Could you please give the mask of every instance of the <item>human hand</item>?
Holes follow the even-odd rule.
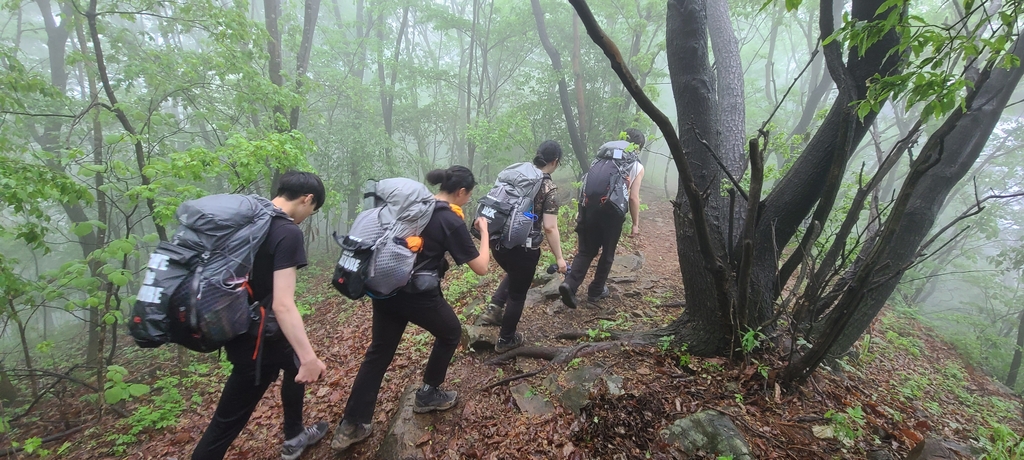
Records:
[[[474,228],[477,229],[481,236],[481,240],[487,241],[488,231],[488,223],[486,218],[482,217],[478,217],[474,222]]]
[[[301,364],[295,378],[295,382],[301,384],[308,384],[316,382],[322,377],[326,370],[325,364],[319,358],[314,358],[314,359]]]
[[[640,229],[638,225],[633,225],[632,228],[631,232],[629,236],[630,238],[636,237],[640,235]]]
[[[567,266],[566,262],[563,257],[556,260],[556,262],[558,267],[557,271],[562,274],[568,273],[567,272]]]

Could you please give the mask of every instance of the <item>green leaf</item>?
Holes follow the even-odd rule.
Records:
[[[76,224],[72,224],[71,230],[73,234],[79,237],[82,237],[92,232],[93,230],[93,225],[89,222],[84,222]]]
[[[138,397],[145,394],[149,393],[150,387],[146,385],[142,384],[132,384],[128,386],[128,393],[133,397]]]
[[[105,402],[109,405],[114,404],[122,400],[126,399],[124,390],[117,387],[107,389],[104,393]]]

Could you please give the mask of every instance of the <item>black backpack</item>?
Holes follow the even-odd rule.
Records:
[[[259,299],[253,303],[248,283],[256,252],[266,237],[273,217],[286,215],[265,198],[254,195],[219,194],[183,202],[175,213],[180,225],[170,242],[161,242],[150,256],[143,282],[133,307],[129,330],[137,345],[143,348],[152,348],[168,343],[178,343],[194,351],[209,352],[219,349],[224,343],[255,328],[258,335],[263,336],[269,304]]]
[[[599,148],[598,153],[588,172],[583,178],[579,202],[581,207],[606,206],[616,211],[620,216],[624,216],[628,211],[629,183],[629,172],[639,160],[636,153],[636,145],[626,141],[612,141],[606,143]]]
[[[476,217],[484,217],[488,223],[489,239],[498,241],[503,248],[512,248],[521,246],[538,247],[542,237],[534,228],[534,223],[539,217],[533,208],[535,198],[541,187],[544,175],[536,166],[528,162],[512,164],[499,173],[494,185],[487,195],[480,199]],[[475,226],[470,232],[479,239],[480,235]]]

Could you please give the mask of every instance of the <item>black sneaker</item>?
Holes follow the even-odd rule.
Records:
[[[559,286],[559,291],[563,304],[572,309],[577,308],[577,302],[575,294],[567,283],[561,283]]]
[[[442,411],[452,408],[456,403],[457,395],[457,391],[447,391],[425,384],[421,389],[416,392],[413,410],[416,413],[425,413],[433,411]]]
[[[507,340],[503,338],[499,338],[495,346],[495,351],[499,353],[504,353],[519,347],[524,344],[524,335],[520,332],[516,332],[512,339]]]
[[[489,304],[486,310],[479,316],[478,321],[480,325],[491,325],[500,326],[501,324],[504,312],[504,308],[493,304]]]
[[[281,449],[281,456],[282,460],[295,460],[301,455],[305,448],[313,445],[320,441],[326,434],[330,425],[326,422],[319,422],[308,427],[300,434],[290,439],[286,440]]]
[[[331,448],[336,451],[343,451],[353,444],[357,443],[366,439],[371,433],[373,426],[369,423],[364,424],[354,423],[344,420],[335,428],[335,433],[331,443]]]
[[[610,297],[610,293],[609,289],[606,285],[602,291],[599,295],[595,296],[588,295],[588,302],[595,303],[606,298]]]

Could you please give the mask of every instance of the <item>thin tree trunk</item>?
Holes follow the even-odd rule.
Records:
[[[110,84],[97,26],[97,15],[96,10],[97,0],[91,0],[89,8],[85,15],[87,19],[96,60],[97,70],[103,88],[110,104],[108,110],[112,111],[121,124],[124,130],[130,134],[134,140],[134,151],[138,169],[140,173],[140,181],[143,187],[149,187],[152,182],[145,170],[146,160],[142,140],[138,133],[124,111],[120,107],[116,96]],[[155,217],[155,199],[147,198],[146,203],[158,235],[161,241],[167,241],[167,233],[165,228]]]
[[[1019,374],[1022,360],[1022,350],[1024,350],[1024,310],[1022,310],[1019,316],[1016,344],[1005,383],[1006,387],[1014,388]]]
[[[531,0],[532,7],[542,45],[549,56],[555,73],[559,75],[558,86],[559,98],[573,150],[581,169],[584,174],[589,170],[590,161],[580,135],[570,102],[568,91],[560,56],[549,39],[545,24],[544,14],[538,0]]]
[[[301,94],[303,86],[307,77],[307,71],[309,64],[311,54],[312,44],[320,6],[320,0],[306,0],[304,10],[304,18],[302,34],[299,53],[296,59],[296,74],[295,78],[296,92]],[[291,108],[289,120],[289,125],[292,130],[298,129],[300,110],[300,106],[295,106]]]
[[[707,0],[707,15],[708,29],[715,61],[717,94],[720,122],[721,140],[719,156],[731,174],[736,177],[742,177],[747,165],[745,150],[746,140],[744,80],[739,45],[729,15],[727,0]]]
[[[585,96],[585,83],[581,61],[579,25],[579,18],[577,13],[573,10],[573,47],[572,64],[574,76],[574,85],[575,89],[580,141],[583,146],[584,151],[589,151],[587,144],[587,136],[589,129],[586,109]]]

